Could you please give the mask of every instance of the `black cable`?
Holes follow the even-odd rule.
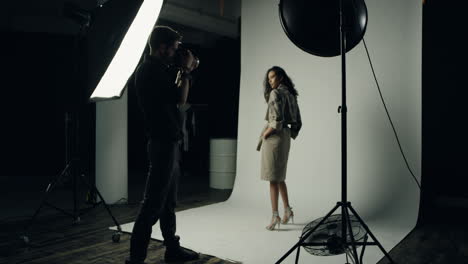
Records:
[[[380,97],[385,109],[386,113],[391,125],[396,139],[401,153],[409,172],[410,172],[415,181],[419,188],[421,190],[421,186],[413,172],[410,167],[403,150],[401,145],[395,128],[392,121],[388,110],[386,106],[384,98],[383,98],[379,83],[374,70],[367,46],[364,38],[363,37],[363,42],[369,62],[379,93]],[[460,250],[454,240],[449,233],[449,235],[448,239],[454,249],[456,254],[461,255]],[[354,4],[354,0],[353,3],[353,7],[356,8]]]
[[[366,43],[364,38],[363,37],[363,41],[366,52],[370,65],[373,74],[378,90],[380,97],[384,107],[392,128],[402,156],[406,164],[408,170],[411,174],[417,185],[420,190],[421,186],[416,177],[411,169],[403,150],[397,133],[392,120],[391,118],[384,99],[382,94],[378,80],[376,76],[372,62],[369,53]]]

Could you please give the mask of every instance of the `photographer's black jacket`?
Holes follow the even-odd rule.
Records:
[[[177,74],[177,69],[169,67],[157,58],[145,55],[143,62],[138,67],[135,74],[135,83],[138,102],[143,112],[146,132],[149,137],[153,139],[164,139],[176,141],[182,138],[182,122],[180,113],[177,107],[178,99],[175,81]]]

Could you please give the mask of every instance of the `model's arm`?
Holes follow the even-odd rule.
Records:
[[[283,108],[282,103],[277,91],[276,90],[272,90],[269,97],[268,108],[268,126],[265,130],[262,136],[266,139],[278,130],[281,130],[283,125],[283,115],[282,110]]]

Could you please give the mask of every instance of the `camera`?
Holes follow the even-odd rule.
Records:
[[[186,65],[185,64],[186,57],[189,56],[189,50],[186,48],[182,46],[178,46],[180,47],[176,50],[174,57],[174,66],[178,68],[185,68]],[[192,55],[194,58],[192,66],[193,69],[196,69],[199,65],[200,61],[198,57],[192,52]]]

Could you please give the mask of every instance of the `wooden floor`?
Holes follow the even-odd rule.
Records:
[[[468,227],[467,223],[468,215],[468,208],[444,206],[445,207],[434,207],[431,213],[423,223],[418,225],[410,234],[391,250],[390,254],[395,262],[401,264],[468,264]],[[383,259],[377,264],[388,264],[387,259]]]
[[[130,235],[124,232],[120,237],[120,242],[116,243],[112,242],[112,236],[115,232],[108,229],[114,222],[103,205],[99,205],[83,214],[79,223],[73,223],[73,218],[53,209],[46,207],[36,220],[30,225],[27,233],[30,243],[26,246],[22,245],[22,240],[18,238],[24,234],[24,227],[30,218],[24,216],[19,218],[0,219],[0,263],[11,264],[29,263],[44,264],[107,264],[123,263],[129,252],[129,243]],[[190,188],[182,188],[179,197],[178,211],[210,204],[226,200],[230,194],[230,190],[216,190],[197,186]],[[122,205],[111,205],[111,211],[120,224],[134,222],[140,204],[136,201]],[[165,249],[160,241],[151,240],[146,263],[165,263],[163,259]],[[200,263],[223,264],[234,263],[211,256],[202,254],[199,260],[186,263]],[[136,193],[141,193],[143,184],[136,184],[132,191]],[[60,195],[49,198],[59,203]],[[85,209],[87,205],[82,203],[80,208]],[[183,234],[180,242],[183,247]],[[136,198],[140,195],[132,195]]]
[[[67,263],[74,264],[94,263],[99,264],[124,263],[124,259],[128,256],[130,235],[125,233],[120,238],[120,242],[116,243],[112,242],[112,236],[115,232],[108,229],[113,223],[104,210],[98,207],[94,211],[83,216],[80,224],[71,224],[71,217],[59,216],[51,216],[42,218],[33,225],[33,230],[29,233],[30,247],[20,247],[16,231],[20,229],[20,222],[14,222],[3,226],[7,232],[2,234],[2,239],[7,235],[9,239],[3,240],[0,246],[3,250],[0,263],[28,263],[61,264]],[[112,212],[118,218],[119,222],[124,223],[133,221],[137,212],[137,205],[129,206],[112,206]],[[165,249],[159,241],[151,240],[146,263],[164,263],[163,258]],[[218,264],[230,263],[208,255],[202,255],[201,259],[189,263],[207,263]]]

